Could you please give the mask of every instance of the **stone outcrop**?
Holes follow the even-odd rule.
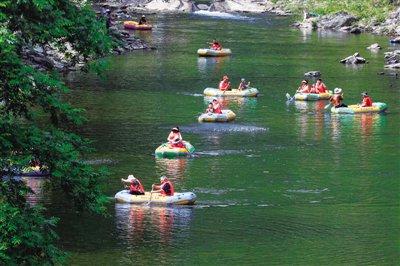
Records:
[[[400,68],[400,50],[396,50],[391,52],[386,52],[385,55],[385,68],[398,69]]]
[[[360,55],[357,51],[356,53],[352,55],[341,60],[340,63],[347,64],[363,64],[368,62],[362,57]]]
[[[381,46],[377,43],[375,43],[371,45],[366,48],[372,51],[376,50],[380,50],[381,48]]]
[[[339,29],[345,27],[351,26],[353,23],[357,21],[357,18],[352,15],[349,14],[344,12],[339,12],[339,13],[328,15],[323,16],[317,21],[318,28],[329,29]]]

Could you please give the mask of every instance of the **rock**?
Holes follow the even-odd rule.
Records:
[[[357,27],[353,27],[352,29],[351,27],[350,33],[355,34],[360,34],[362,32],[361,28]]]
[[[386,68],[395,69],[400,69],[400,63],[394,63],[396,64],[391,64],[383,66]]]
[[[322,74],[318,71],[308,71],[310,72],[306,72],[304,75],[304,76],[309,77],[320,77],[321,75]]]
[[[209,10],[209,6],[205,4],[198,4],[197,7],[199,10]]]
[[[400,36],[396,37],[390,40],[391,43],[400,43]]]
[[[274,7],[269,0],[260,0],[256,1],[252,0],[213,0],[210,6],[209,11],[230,12],[243,12],[258,13],[262,13],[268,11],[275,13],[285,13],[282,9],[271,9]]]
[[[399,63],[400,63],[400,50],[396,50],[391,52],[386,52],[384,58],[385,56],[386,64],[389,65]]]
[[[377,50],[381,49],[381,46],[377,43],[375,43],[373,44],[368,47],[367,48],[367,49],[372,50]]]
[[[358,52],[355,53],[355,54],[346,58],[341,60],[340,62],[346,64],[363,64],[367,62],[363,57],[362,58]]]
[[[350,26],[355,22],[357,21],[357,18],[345,12],[339,12],[339,13],[328,15],[322,16],[318,21],[318,27],[321,28],[338,29],[342,27],[349,26]]]
[[[43,47],[39,46],[35,46],[34,48],[33,46],[33,50],[37,53],[42,54],[44,53],[44,51]]]

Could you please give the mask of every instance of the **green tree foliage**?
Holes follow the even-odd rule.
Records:
[[[87,61],[109,53],[113,43],[108,34],[103,20],[98,19],[90,6],[81,1],[57,0],[0,0],[0,176],[0,264],[54,264],[61,261],[62,253],[54,246],[55,234],[52,229],[57,221],[53,218],[47,219],[43,214],[43,209],[38,206],[30,206],[26,201],[26,195],[32,192],[24,183],[14,179],[10,170],[25,167],[33,160],[37,160],[48,167],[51,173],[50,184],[51,188],[65,195],[79,210],[88,209],[95,212],[104,212],[105,197],[101,195],[98,185],[103,173],[84,163],[82,157],[89,149],[89,142],[74,133],[74,129],[84,121],[81,110],[73,107],[62,100],[62,95],[68,92],[68,88],[60,80],[57,73],[41,72],[25,64],[22,60],[23,46],[51,44],[61,50],[66,50],[64,45],[67,41],[77,53],[70,56],[70,60],[77,62],[79,55],[83,56]]]

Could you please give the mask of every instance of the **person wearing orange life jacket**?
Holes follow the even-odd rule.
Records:
[[[173,128],[172,128],[170,133],[169,134],[167,139],[169,144],[171,147],[180,148],[184,148],[185,146],[183,142],[183,140],[178,126]]]
[[[219,84],[219,90],[224,91],[225,91],[229,90],[231,85],[229,81],[229,77],[226,75],[225,74]]]
[[[160,179],[161,184],[157,185],[158,184],[153,184],[152,187],[152,193],[159,193],[164,196],[173,196],[174,194],[174,189],[173,185],[168,179],[166,176],[161,176]]]
[[[316,90],[316,93],[325,93],[327,92],[327,88],[325,84],[321,81],[323,80],[319,78],[318,80],[317,78],[317,81],[314,86]]]
[[[215,97],[212,102],[213,108],[213,113],[220,114],[222,114],[222,109],[221,105]]]
[[[144,187],[143,186],[139,180],[140,179],[138,179],[132,175],[129,175],[127,179],[123,179],[122,177],[121,181],[130,185],[125,187],[130,189],[130,194],[135,195],[144,195],[145,193]]]
[[[213,107],[213,103],[211,102],[209,102],[207,109],[206,108],[205,113],[210,114],[212,114],[214,111]]]
[[[361,94],[363,98],[362,100],[361,107],[371,107],[373,102],[372,103],[372,99],[369,95],[368,97],[368,93],[366,92],[364,92]]]
[[[346,107],[347,107],[347,105],[342,103],[343,99],[342,89],[340,88],[335,88],[334,91],[334,95],[330,97],[329,101],[335,108]]]

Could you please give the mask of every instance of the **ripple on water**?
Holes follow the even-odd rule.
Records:
[[[263,133],[267,131],[269,129],[262,127],[249,125],[245,125],[229,123],[223,123],[225,124],[217,123],[219,124],[211,123],[198,123],[200,124],[195,124],[187,126],[183,126],[182,125],[181,130],[185,132],[201,134],[205,133],[209,134],[210,132],[217,133],[256,133]]]

